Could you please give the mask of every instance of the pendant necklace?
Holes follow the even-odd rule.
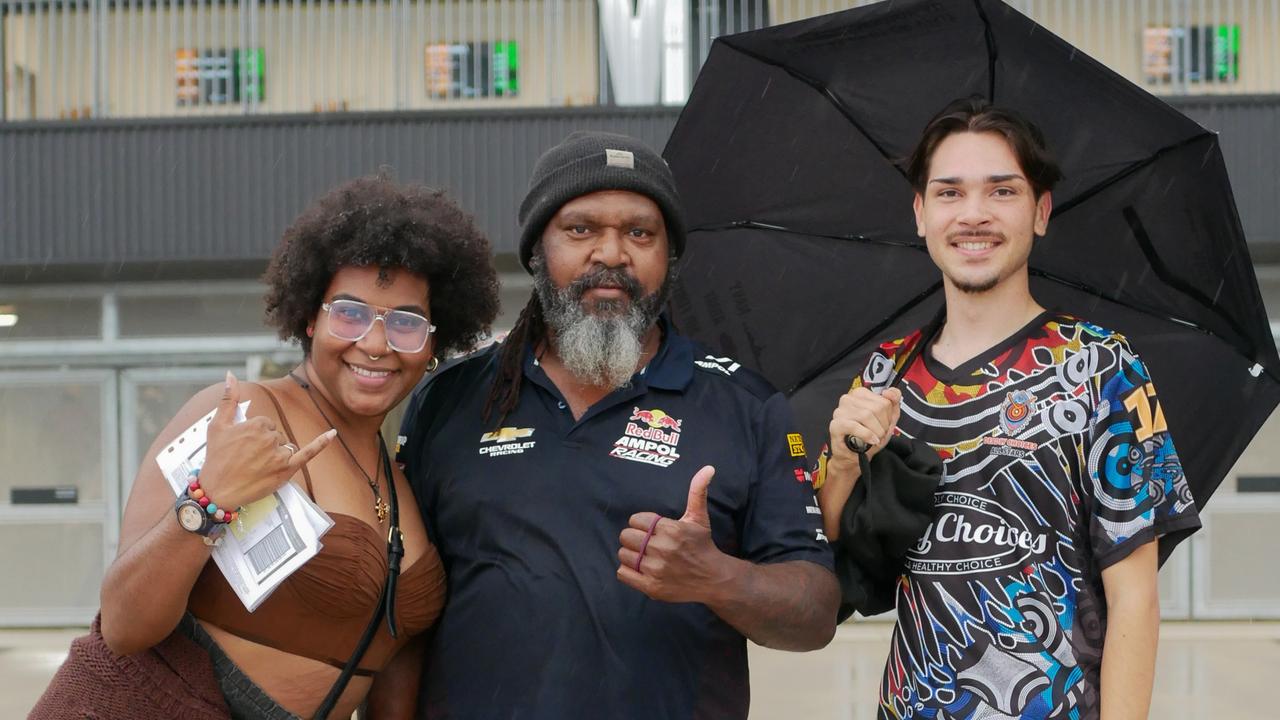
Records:
[[[366,480],[374,495],[374,508],[379,524],[383,524],[390,510],[389,505],[383,500],[378,482],[381,472],[381,459],[386,453],[386,445],[380,442],[380,451],[379,462],[375,469],[375,474],[372,478],[361,466],[354,453],[345,441],[340,432],[335,436],[356,468]],[[322,417],[330,426],[336,430],[336,426],[323,410],[311,391],[311,386],[309,382],[299,377],[292,370],[288,376],[302,387]],[[393,478],[388,478],[388,482],[393,482]]]

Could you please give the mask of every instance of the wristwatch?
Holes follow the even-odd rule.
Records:
[[[206,512],[205,508],[197,501],[184,493],[176,502],[174,507],[177,520],[179,524],[184,530],[201,536],[206,545],[215,546],[220,544],[226,527],[225,523],[218,522]]]

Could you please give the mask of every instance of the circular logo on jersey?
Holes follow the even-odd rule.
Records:
[[[1054,403],[1041,414],[1042,420],[1054,437],[1083,432],[1088,426],[1089,415],[1088,408],[1080,398],[1073,398]]]
[[[935,520],[908,554],[907,567],[913,573],[923,575],[967,575],[1019,571],[1027,565],[1048,555],[1050,535],[1049,528],[1030,528],[1023,519],[994,500],[970,493],[943,491],[935,495]]]
[[[1031,418],[1036,396],[1026,391],[1017,390],[1008,393],[1004,402],[1001,407],[1000,422],[1001,428],[1007,436],[1016,436],[1024,427]]]

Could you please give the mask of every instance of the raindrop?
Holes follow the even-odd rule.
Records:
[[[1203,168],[1210,164],[1213,154],[1215,148],[1211,145],[1206,151],[1202,157],[1201,162],[1201,167]]]

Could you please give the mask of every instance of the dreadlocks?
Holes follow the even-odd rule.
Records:
[[[515,407],[519,398],[523,373],[523,356],[525,347],[539,343],[546,339],[546,324],[541,303],[536,293],[532,293],[530,298],[499,350],[498,369],[484,407],[484,418],[487,423],[496,405],[498,416],[494,427],[500,426],[504,419]]]

